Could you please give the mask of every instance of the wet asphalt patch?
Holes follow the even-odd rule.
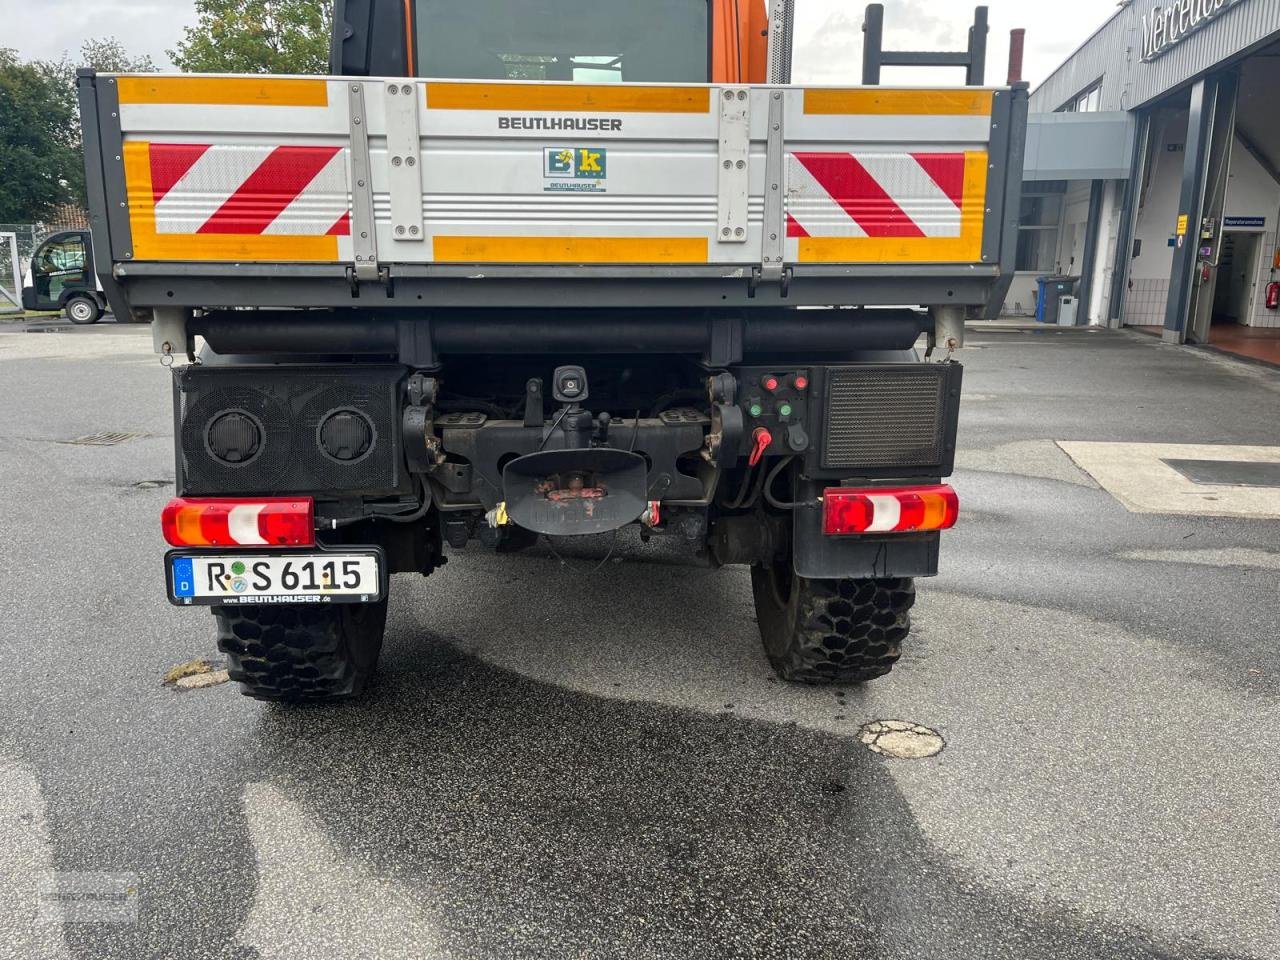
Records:
[[[507,673],[424,636],[412,659],[383,674],[367,700],[343,706],[261,709],[248,736],[202,738],[218,774],[173,782],[167,791],[139,793],[113,774],[118,759],[110,748],[77,749],[75,759],[104,793],[90,798],[68,787],[61,750],[32,755],[49,810],[54,860],[60,867],[80,861],[76,824],[90,824],[99,838],[128,834],[142,885],[140,923],[109,928],[68,925],[65,934],[72,957],[249,957],[358,956],[389,935],[387,956],[481,957],[790,958],[853,956],[898,960],[979,956],[1064,960],[1221,956],[1196,943],[1167,943],[1143,930],[988,889],[927,840],[889,772],[857,740],[780,725],[583,694]],[[380,910],[351,914],[349,877],[378,878]],[[317,928],[325,932],[323,955],[300,947]],[[217,897],[191,877],[216,872]],[[202,826],[199,850],[190,843],[194,815]]]

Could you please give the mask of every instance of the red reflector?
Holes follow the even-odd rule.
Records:
[[[314,504],[312,498],[259,498],[250,500],[222,498],[175,498],[168,503],[162,512],[162,530],[166,541],[175,546],[314,546]]]
[[[823,495],[824,510],[823,533],[829,535],[892,533],[950,529],[958,518],[959,505],[956,493],[948,484],[915,487],[827,488]]]

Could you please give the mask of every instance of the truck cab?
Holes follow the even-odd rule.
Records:
[[[36,248],[25,276],[21,304],[28,311],[63,311],[67,318],[78,324],[91,324],[100,319],[105,308],[105,299],[93,269],[92,241],[90,231],[64,231],[51,235]]]
[[[725,82],[762,83],[766,80],[768,20],[763,0],[659,0],[643,3],[615,0],[583,6],[570,13],[563,5],[547,2],[513,3],[508,0],[480,0],[462,5],[444,0],[337,0],[330,68],[334,74],[352,76],[404,76],[480,80],[553,81],[588,83],[692,83]]]

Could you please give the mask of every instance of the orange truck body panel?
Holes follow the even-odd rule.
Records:
[[[712,83],[765,83],[767,79],[767,15],[764,0],[715,0],[712,11]]]

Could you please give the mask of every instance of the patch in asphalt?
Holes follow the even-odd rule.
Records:
[[[230,678],[228,670],[216,670],[209,672],[180,678],[174,682],[174,687],[185,690],[206,688],[219,685],[228,682]]]
[[[213,663],[204,658],[197,658],[175,666],[166,672],[162,681],[164,685],[174,685],[185,679],[211,673],[214,669]]]
[[[1218,567],[1255,567],[1261,569],[1280,570],[1280,552],[1246,548],[1180,550],[1173,549],[1128,551],[1119,555],[1121,559],[1143,561],[1187,564]]]
[[[52,884],[56,876],[53,841],[46,813],[46,805],[37,772],[0,754],[0,847],[5,853],[0,859],[0,929],[0,955],[46,958],[50,960],[69,960],[71,955],[63,934],[62,918],[56,901],[50,903],[42,900],[41,893]]]
[[[899,759],[923,759],[940,753],[946,744],[940,733],[922,725],[899,720],[873,721],[863,726],[860,739],[873,752]]]
[[[269,783],[250,783],[244,790],[243,807],[258,869],[252,904],[236,939],[261,960],[289,960],[312,955],[307,945],[328,958],[376,957],[380,960],[411,960],[442,955],[439,933],[433,918],[434,898],[415,885],[379,873],[377,863],[343,846],[327,827],[325,820],[284,791]]]
[[[957,449],[955,465],[959,469],[1008,474],[1054,480],[1097,489],[1097,484],[1073,463],[1069,457],[1050,439],[1034,439],[1006,443],[987,449]]]
[[[112,431],[104,431],[57,442],[68,445],[97,446],[112,446],[142,438],[147,435],[141,433]]]
[[[1168,464],[1167,460],[1210,460],[1260,464],[1280,464],[1280,447],[1071,441],[1059,441],[1058,445],[1084,470],[1131,512],[1270,519],[1280,519],[1280,488],[1196,483]]]

